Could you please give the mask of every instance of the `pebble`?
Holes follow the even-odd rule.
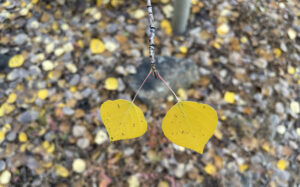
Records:
[[[77,172],[78,173],[83,173],[81,172],[85,171],[86,167],[86,164],[84,160],[82,159],[78,158],[74,160],[72,165],[73,171]]]
[[[129,186],[130,187],[139,187],[140,185],[138,178],[136,175],[133,175],[129,177],[127,181]]]
[[[44,71],[50,71],[54,69],[54,67],[55,67],[53,62],[49,60],[45,60],[42,64],[42,67]]]
[[[104,142],[108,140],[108,137],[105,131],[103,130],[99,130],[96,135],[95,138],[94,142],[99,145],[103,144]]]
[[[71,72],[74,73],[78,72],[77,71],[77,67],[72,63],[67,63],[69,64],[66,64],[67,69]]]
[[[18,119],[19,122],[23,124],[27,124],[38,119],[39,115],[39,113],[35,111],[31,110],[32,111],[26,111],[20,114],[17,119]]]
[[[179,163],[178,165],[177,163],[177,167],[174,172],[174,173],[176,177],[181,178],[183,177],[185,173],[185,168],[184,170],[185,166],[183,163]]]
[[[86,128],[83,126],[79,125],[75,125],[72,130],[73,135],[74,137],[78,137],[83,136],[84,132],[85,134]]]
[[[57,50],[56,48],[54,52],[55,56],[59,57],[65,53],[65,52],[64,48],[57,48]]]
[[[145,15],[145,11],[142,9],[138,9],[134,12],[134,16],[136,19],[140,19],[144,17]]]
[[[280,134],[284,134],[286,131],[286,127],[283,125],[279,125],[277,128],[277,132]]]
[[[46,46],[45,50],[46,48],[46,53],[49,54],[53,52],[54,50],[55,44],[54,43],[50,43]]]
[[[10,171],[6,170],[2,172],[0,176],[0,184],[4,185],[9,183],[11,179],[11,175]]]
[[[65,115],[73,115],[75,111],[72,109],[68,107],[63,107],[62,111],[63,111]]]
[[[288,30],[288,34],[289,38],[293,40],[297,37],[297,33],[294,29],[290,28]]]
[[[118,44],[114,43],[116,42],[110,41],[109,40],[105,42],[105,46],[108,51],[113,52],[118,48]]]
[[[293,113],[298,114],[300,113],[300,106],[299,102],[293,101],[290,103],[290,108]]]
[[[93,91],[89,88],[84,89],[81,93],[81,94],[83,98],[87,98],[92,92]]]
[[[18,45],[22,45],[28,40],[28,36],[26,34],[22,33],[19,34],[15,37],[14,42]]]
[[[11,142],[15,140],[17,135],[16,134],[13,130],[12,132],[9,132],[6,137],[7,140]]]
[[[256,66],[263,69],[267,67],[268,63],[264,58],[259,58],[255,60],[254,63]]]
[[[80,80],[80,75],[76,74],[72,77],[72,78],[69,84],[72,86],[74,86],[78,84]]]
[[[276,111],[277,113],[282,114],[284,113],[284,107],[283,103],[279,102],[277,102],[275,106]]]
[[[85,149],[85,148],[89,147],[90,143],[90,141],[86,138],[81,138],[77,140],[77,146],[81,148],[81,149]]]
[[[0,161],[0,172],[4,170],[6,168],[6,164],[5,161],[1,160]]]

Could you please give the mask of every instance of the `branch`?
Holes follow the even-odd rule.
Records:
[[[155,46],[154,42],[155,34],[155,29],[156,31],[154,24],[154,18],[152,9],[151,0],[147,0],[147,4],[148,16],[150,28],[150,34],[149,43],[150,41],[149,47],[149,51],[151,63],[151,66],[152,70],[154,73],[155,78],[157,78],[157,71],[155,65]]]

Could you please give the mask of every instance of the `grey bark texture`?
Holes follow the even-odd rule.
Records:
[[[186,29],[189,16],[190,12],[191,1],[189,0],[175,0],[174,5],[174,12],[172,20],[172,26],[174,35],[175,34],[182,34],[184,33]]]

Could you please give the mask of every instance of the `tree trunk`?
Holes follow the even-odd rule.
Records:
[[[172,21],[173,33],[176,34],[181,34],[185,32],[187,25],[189,15],[190,11],[190,7],[191,3],[190,0],[175,0],[174,7],[174,12]]]

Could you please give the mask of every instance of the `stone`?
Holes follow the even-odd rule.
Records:
[[[20,114],[17,119],[20,123],[25,124],[27,124],[34,121],[38,119],[39,115],[39,113],[35,111],[31,110],[32,111],[26,111]]]
[[[108,137],[105,131],[103,130],[99,130],[96,135],[94,142],[99,145],[103,144],[104,142],[108,140]]]
[[[166,81],[173,90],[178,90],[179,88],[188,89],[191,85],[199,80],[199,73],[197,65],[192,61],[188,59],[182,59],[171,57],[164,56],[157,58],[156,68],[157,68],[160,74]],[[138,98],[147,104],[158,105],[165,99],[172,94],[168,89],[159,79],[155,79],[152,74],[148,79],[138,95]],[[150,71],[150,58],[144,58],[141,65],[137,69],[138,74],[131,75],[125,79],[131,89],[135,92],[137,91],[142,82]]]
[[[79,158],[74,160],[72,165],[73,171],[77,172],[78,173],[82,173],[86,168],[86,164],[84,160]]]
[[[0,161],[0,172],[4,170],[6,168],[6,164],[5,161],[1,160]]]
[[[81,149],[85,149],[86,148],[90,145],[90,141],[86,138],[81,138],[77,140],[77,146],[81,148]]]
[[[83,126],[79,125],[75,125],[72,130],[73,136],[78,137],[82,136],[85,132],[86,130],[87,129]]]

